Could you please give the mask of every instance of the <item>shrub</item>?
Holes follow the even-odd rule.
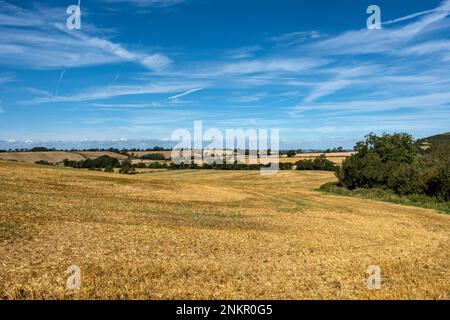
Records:
[[[325,154],[324,156],[323,154],[318,157],[316,157],[313,161],[313,166],[314,170],[333,171],[335,171],[336,167],[334,163],[331,161],[327,160]]]
[[[151,168],[156,169],[166,168],[166,164],[164,163],[151,163],[147,165],[147,168]]]
[[[399,195],[415,194],[423,192],[423,185],[418,168],[416,166],[408,164],[401,164],[395,166],[390,170],[390,174],[387,178],[386,187],[394,192]]]
[[[314,170],[314,169],[313,165],[312,160],[306,159],[308,160],[299,160],[296,164],[297,170]]]
[[[343,185],[350,189],[363,188],[372,188],[376,187],[389,189],[399,194],[409,194],[422,192],[422,184],[419,172],[417,168],[418,162],[418,153],[414,141],[410,135],[403,133],[397,134],[384,134],[380,137],[370,133],[364,141],[358,142],[355,147],[356,153],[345,160],[337,175]]]
[[[426,193],[431,196],[433,196],[443,201],[450,201],[450,168],[447,166],[443,166],[437,171],[436,175],[432,176],[426,183]]]
[[[287,152],[287,157],[295,157],[296,153],[296,151],[294,150],[290,150],[288,151]]]
[[[279,163],[279,169],[282,170],[292,170],[294,164],[292,163]]]
[[[42,165],[53,165],[53,164],[45,160],[38,160],[40,161],[36,161],[35,164]]]
[[[111,167],[106,167],[104,170],[104,172],[113,173],[114,171],[115,170]]]
[[[119,169],[119,173],[122,174],[135,174],[136,172],[135,168],[131,167],[123,167]]]
[[[323,154],[318,157],[314,158],[314,160],[307,159],[305,160],[299,160],[296,164],[297,170],[313,170],[330,171],[334,171],[338,168],[337,167],[332,161],[327,160],[325,154],[324,156]]]
[[[339,170],[338,177],[343,184],[349,189],[364,188],[370,188],[383,185],[383,169],[379,155],[375,153],[369,153],[361,157],[357,154],[348,158],[343,162],[342,169]]]
[[[150,160],[166,160],[165,156],[163,154],[159,153],[155,153],[153,154],[147,154],[140,157],[141,159]]]
[[[63,160],[64,166],[68,167],[79,168],[100,168],[113,167],[117,167],[121,166],[117,158],[111,157],[110,157],[106,155],[93,159],[89,159],[78,161],[73,161],[66,159]]]

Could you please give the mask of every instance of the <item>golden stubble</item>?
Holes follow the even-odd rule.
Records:
[[[450,241],[450,216],[431,210],[360,199],[323,194],[313,191],[322,184],[335,180],[333,174],[325,172],[283,171],[272,177],[261,176],[258,171],[179,170],[175,171],[156,170],[132,176],[73,169],[37,166],[0,161],[0,298],[9,299],[329,299],[448,299],[450,290]],[[66,290],[66,268],[73,263],[81,268],[81,290]],[[380,290],[367,290],[368,265],[381,266],[382,284]]]

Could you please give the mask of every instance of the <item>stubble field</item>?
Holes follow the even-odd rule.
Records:
[[[156,171],[132,176],[0,161],[0,298],[5,299],[257,299],[371,299],[388,298],[411,299],[448,299],[450,292],[450,216],[432,210],[318,193],[314,189],[335,179],[332,173],[284,171],[273,177],[260,176],[258,171],[221,171],[199,170]],[[81,270],[81,286],[79,290],[66,290],[66,268],[77,264]],[[380,265],[382,281],[380,290],[367,290],[368,265]]]

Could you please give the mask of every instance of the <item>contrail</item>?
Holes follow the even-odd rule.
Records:
[[[432,10],[428,10],[409,15],[403,17],[388,21],[384,22],[382,22],[382,25],[386,25],[395,23],[407,20],[412,19],[416,17],[421,16],[438,10],[436,9],[430,9]]]
[[[205,89],[201,87],[199,88],[192,89],[180,94],[169,97],[168,100],[171,100],[176,99],[183,96],[188,95],[197,91],[199,91]]]
[[[59,91],[60,85],[64,74],[66,70],[64,69],[61,73],[57,87],[55,94],[55,96],[57,96]]]
[[[64,74],[66,70],[64,69],[61,73],[58,84],[56,89],[55,96],[57,96],[59,91],[61,82]],[[78,0],[78,7],[80,10],[81,1],[82,0]],[[68,39],[66,39],[65,47],[67,47],[67,45]]]

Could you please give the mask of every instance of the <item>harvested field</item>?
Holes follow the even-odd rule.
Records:
[[[120,160],[126,159],[127,157],[123,155],[117,153],[106,151],[84,151],[80,152],[58,151],[48,151],[44,152],[10,152],[0,153],[0,160],[21,161],[19,162],[33,163],[33,165],[36,161],[43,160],[47,161],[51,163],[57,163],[61,162],[65,159],[75,161],[79,161],[87,159],[92,159],[97,158],[101,156],[106,155],[117,158]]]
[[[382,298],[415,299],[448,299],[450,291],[450,216],[426,209],[318,193],[314,189],[335,179],[332,173],[323,172],[283,171],[272,177],[260,176],[258,171],[237,171],[191,170],[173,171],[157,170],[131,176],[65,168],[38,166],[0,160],[0,298],[7,299],[176,299],[378,299]],[[66,290],[66,268],[74,264],[81,267],[81,290]],[[366,271],[369,265],[381,266],[382,283],[380,290],[367,290]]]

